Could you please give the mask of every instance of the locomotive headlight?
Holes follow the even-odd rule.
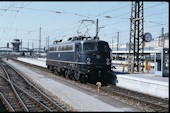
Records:
[[[110,59],[108,57],[106,60],[106,65],[110,65],[110,61],[109,63]]]
[[[101,59],[101,55],[96,55],[96,59]]]
[[[87,64],[90,65],[91,63],[91,59],[89,58],[87,58]]]
[[[112,55],[112,51],[110,51],[110,55],[111,61],[113,59]]]

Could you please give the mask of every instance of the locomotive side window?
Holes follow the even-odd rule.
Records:
[[[73,50],[73,45],[70,45],[69,49],[72,50]]]
[[[49,48],[49,51],[51,51],[54,52],[52,51],[57,52],[69,52],[74,51],[74,49],[73,44],[69,45],[68,44],[64,45],[60,45],[52,47]]]
[[[58,51],[61,51],[61,46],[58,46]]]
[[[84,43],[83,48],[84,51],[97,51],[97,44],[95,43]]]
[[[69,51],[70,50],[69,45],[66,45],[66,49],[65,47],[66,51]]]

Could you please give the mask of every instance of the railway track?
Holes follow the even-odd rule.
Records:
[[[4,96],[2,96],[4,101],[3,101],[5,105],[9,111],[13,111],[20,112],[27,111],[27,109],[24,105],[21,99],[17,93],[11,82],[7,79],[2,76],[0,76],[0,92],[3,94],[0,94]]]
[[[149,112],[169,112],[169,101],[168,99],[164,99],[162,98],[156,97],[149,95],[140,93],[126,89],[118,87],[113,85],[108,85],[110,86],[105,86],[101,87],[101,93],[112,97],[113,98],[123,102],[134,106],[142,110]],[[87,83],[88,84],[83,84],[76,82],[68,81],[70,82],[80,86],[81,87],[88,87],[94,90],[96,89],[96,85]],[[51,72],[46,69],[42,67],[38,66],[38,70],[39,69],[43,71],[49,72]],[[24,63],[25,65],[29,66],[33,67],[32,66],[37,68],[37,66],[32,64]],[[19,61],[15,60],[18,62],[21,62]],[[61,78],[64,79],[66,78]]]
[[[164,99],[162,98],[156,97],[149,95],[133,91],[122,88],[112,85],[110,85],[110,87],[103,86],[101,89],[101,90],[114,98],[118,98],[117,99],[125,102],[141,109],[149,112],[151,111],[152,112],[169,112],[169,101],[168,99]]]
[[[13,110],[16,111],[24,111],[37,112],[35,111],[42,112],[48,112],[46,111],[55,112],[65,112],[66,110],[64,109],[49,98],[39,90],[35,87],[25,78],[18,73],[18,72],[7,65],[3,63],[2,65],[1,63],[1,81],[2,87],[7,88],[10,90],[5,90],[2,88],[1,88],[3,95],[6,95],[10,93],[8,91],[13,91],[9,88],[5,86],[10,86],[6,84],[10,84],[16,94],[15,95],[18,95],[19,100],[21,100],[21,104],[22,103],[24,107],[25,105],[25,110],[24,110],[20,108],[14,108],[16,106],[11,107],[15,109]],[[15,100],[15,104],[17,105],[18,104],[17,100]],[[8,83],[6,83],[5,84],[5,80],[8,81]],[[3,68],[4,73],[3,75],[2,70]],[[12,101],[11,101],[8,103],[12,104]],[[4,92],[2,91],[6,91],[7,92]],[[11,95],[13,96],[15,94]],[[2,79],[6,79],[4,80]],[[7,100],[9,100],[8,98]],[[20,106],[19,104],[18,106]]]
[[[9,112],[7,111],[11,112],[14,112],[14,109],[12,107],[9,103],[1,92],[0,93],[0,111],[3,112]]]

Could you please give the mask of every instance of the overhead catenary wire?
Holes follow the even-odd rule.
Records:
[[[25,9],[31,9],[31,10],[48,11],[48,12],[55,12],[55,13],[67,13],[68,12],[52,11],[52,10],[42,10],[42,9],[36,9],[36,8],[25,8]],[[130,5],[128,5],[123,7],[118,8],[115,10],[115,9],[111,11],[115,11],[119,9],[121,9],[124,8]],[[150,7],[147,7],[147,8],[152,8],[152,7],[158,6],[163,4],[158,4],[158,5],[155,5]],[[109,12],[106,11],[102,13],[97,15],[101,15]],[[81,15],[82,16],[82,14],[77,14],[77,13],[70,13],[70,14],[75,14],[80,16]],[[19,8],[22,8],[22,7],[19,7]],[[17,8],[16,6],[15,8]],[[114,18],[116,18],[115,16]],[[69,14],[69,13],[68,14]]]
[[[127,6],[117,5],[117,7],[108,8],[108,9],[98,14],[98,17],[102,19],[99,19],[100,25],[102,26],[106,26],[105,29],[109,29],[110,27],[110,31],[114,26],[115,24],[117,25],[119,24],[120,26],[122,22],[126,22],[125,21],[115,22],[110,23],[109,21],[113,21],[116,18],[121,18],[125,16],[126,16],[124,12],[124,14],[114,15],[113,14],[115,12],[118,10],[120,10],[124,7],[124,8],[128,8],[128,4]],[[29,10],[42,11],[48,12],[52,13],[51,12],[55,14],[56,13],[62,14],[66,14],[78,16],[88,19],[86,18],[92,18],[90,19],[97,18],[93,15],[89,14],[90,15],[86,14],[82,14],[75,12],[58,11],[52,10],[44,10],[36,8],[31,9]],[[58,35],[59,33],[65,35],[62,33],[67,33],[68,31],[71,35],[71,31],[74,31],[76,27],[77,25],[78,27],[78,23],[77,22],[73,23],[70,27],[69,24],[67,27],[67,25],[63,27],[56,29],[53,34],[50,31],[46,30],[47,35]],[[150,10],[155,7],[158,7],[164,4],[165,3],[160,3],[162,4],[157,4],[149,7],[145,7]],[[3,12],[8,12],[10,10],[18,9],[16,10],[17,12],[19,8],[20,9],[24,10],[21,8],[25,7],[21,4],[22,5],[17,8],[12,7],[14,8],[12,8],[10,7],[8,11],[6,11]],[[112,18],[107,19],[105,15],[107,14],[112,14],[111,16]],[[158,15],[156,14],[152,14],[148,17]],[[129,21],[128,17],[127,19],[127,23]],[[118,4],[123,4],[119,2]],[[11,5],[15,5],[13,4],[15,3],[11,4]],[[25,8],[23,9],[27,9],[29,8]],[[155,13],[157,12],[158,13],[156,10]],[[148,15],[144,16],[147,17],[147,16]],[[114,9],[118,9],[116,10]],[[165,13],[167,13],[166,11]],[[152,23],[151,21],[150,23]],[[161,15],[161,12],[160,13]],[[107,22],[109,23],[106,23]]]
[[[13,25],[17,15],[19,12],[20,11],[24,8],[24,7],[20,9],[19,9],[16,13],[12,22],[9,28],[10,30],[12,26]],[[22,7],[23,3],[21,3],[20,7]],[[8,30],[7,35],[8,37],[9,32]],[[25,7],[29,5],[30,3],[25,6]]]
[[[156,7],[162,5],[162,4],[163,3],[159,4],[148,7],[146,8],[151,8]],[[125,14],[121,14],[123,15],[118,15],[120,16],[125,15]],[[112,24],[107,24],[110,25],[114,25]],[[103,13],[102,14],[107,13],[105,12]],[[116,18],[116,16],[114,17],[112,18]],[[105,18],[103,21],[106,20]],[[120,7],[119,9],[121,9]],[[129,13],[125,13],[127,14]],[[151,14],[150,16],[152,16]],[[122,23],[121,21],[120,23]],[[125,8],[125,7],[124,6],[124,8]],[[117,16],[117,17],[118,17],[119,16]],[[105,25],[104,24],[104,26],[105,26]],[[100,14],[100,15],[101,15],[101,14]]]

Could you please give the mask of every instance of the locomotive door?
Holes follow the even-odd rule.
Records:
[[[76,44],[75,49],[75,62],[79,62],[80,52],[80,44]]]

